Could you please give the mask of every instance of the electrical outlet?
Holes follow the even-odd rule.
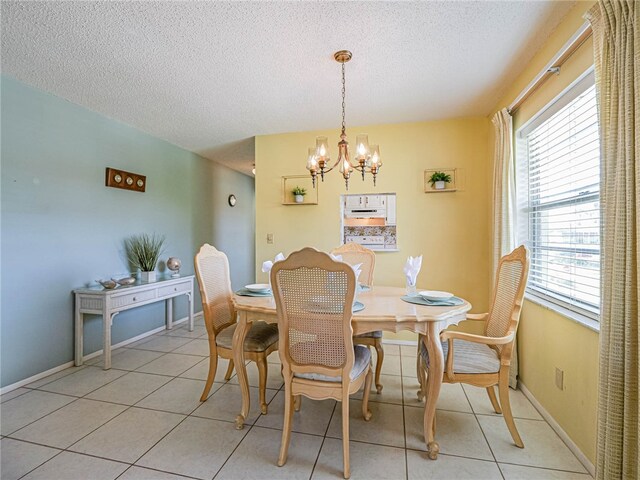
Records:
[[[563,390],[563,380],[564,374],[563,370],[560,369],[556,367],[555,382],[557,388],[561,390]]]
[[[267,244],[273,244],[273,235],[272,233],[268,233],[267,236]]]

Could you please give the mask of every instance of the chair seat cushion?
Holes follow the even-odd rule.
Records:
[[[487,345],[458,339],[454,339],[454,352],[453,365],[454,373],[467,374],[498,373],[500,368],[500,361],[497,353]],[[428,352],[422,341],[420,344],[420,353],[424,363],[428,366],[429,360]],[[445,362],[445,372],[446,370],[446,361],[448,353],[448,341],[443,341],[442,346]]]
[[[366,371],[370,363],[371,357],[371,353],[367,347],[359,345],[354,345],[354,352],[355,356],[353,368],[350,373],[350,378],[352,381],[356,379]],[[341,376],[334,377],[316,373],[294,373],[294,377],[329,382],[341,382],[342,380]]]
[[[368,332],[363,334],[355,335],[354,334],[354,338],[382,338],[384,332],[380,331],[375,331],[373,332]]]
[[[246,336],[244,343],[244,351],[253,352],[262,352],[266,350],[273,344],[278,342],[278,328],[277,324],[268,324],[261,321],[259,322],[254,322]],[[233,324],[220,331],[216,337],[216,345],[223,348],[232,349],[232,340],[237,324]]]

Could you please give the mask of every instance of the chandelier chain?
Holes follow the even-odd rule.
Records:
[[[342,63],[342,134],[345,134],[345,93],[346,89],[345,84],[346,86],[345,79],[345,65],[346,64]]]

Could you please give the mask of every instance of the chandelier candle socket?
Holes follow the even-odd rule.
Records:
[[[313,186],[315,189],[317,176],[319,172],[322,181],[324,181],[324,174],[329,172],[338,166],[343,176],[347,191],[351,173],[354,169],[361,172],[363,182],[368,171],[372,174],[374,187],[376,183],[376,177],[382,165],[378,144],[369,146],[367,134],[361,134],[356,137],[356,152],[354,162],[351,162],[346,133],[345,114],[345,94],[346,90],[345,75],[345,63],[351,60],[353,54],[345,49],[334,53],[334,59],[341,64],[342,70],[342,122],[340,138],[338,145],[338,157],[334,165],[329,168],[330,158],[327,137],[317,137],[315,148],[309,147],[306,168],[310,171]]]

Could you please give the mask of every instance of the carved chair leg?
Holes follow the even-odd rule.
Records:
[[[208,376],[206,382],[203,392],[201,396],[200,401],[202,402],[206,401],[211,389],[216,374],[218,359],[217,351],[214,350],[214,352],[210,354],[210,360]]]
[[[343,445],[343,454],[344,476],[345,479],[350,478],[350,469],[349,446],[349,397],[348,388],[345,388],[345,384],[343,384],[342,403],[342,423]]]
[[[377,393],[378,394],[382,393],[383,386],[380,382],[380,378],[382,366],[384,358],[384,350],[382,346],[382,339],[375,339],[375,347],[377,354],[376,368],[375,375],[375,381]]]
[[[268,407],[266,401],[266,387],[268,370],[266,356],[262,356],[257,360],[257,364],[259,375],[259,397],[261,408],[262,414],[267,414]]]
[[[499,381],[499,391],[500,403],[502,407],[503,415],[508,428],[516,446],[520,448],[524,448],[524,445],[515,425],[510,405],[509,392],[509,368],[502,368],[500,372]]]
[[[291,379],[289,379],[287,385],[285,385],[285,401],[284,422],[282,436],[281,447],[278,462],[278,466],[282,466],[286,463],[287,459],[292,424],[293,410],[293,396],[291,393]]]
[[[229,381],[233,372],[234,366],[233,360],[231,359],[230,358],[227,370],[224,377],[226,381]]]
[[[426,387],[426,376],[427,374],[425,366],[423,365],[423,361],[419,350],[416,360],[416,365],[417,377],[419,384],[419,389],[417,393],[418,402],[422,402],[425,397]]]
[[[485,388],[488,394],[488,395],[495,413],[500,414],[502,413],[502,411],[495,394],[495,391],[493,386]]]
[[[301,407],[302,397],[301,395],[298,395],[294,397],[294,409],[296,412],[300,411]]]
[[[364,421],[368,421],[372,418],[372,414],[368,407],[369,407],[369,399],[370,391],[372,380],[372,371],[370,366],[366,375],[363,395],[362,410]]]

